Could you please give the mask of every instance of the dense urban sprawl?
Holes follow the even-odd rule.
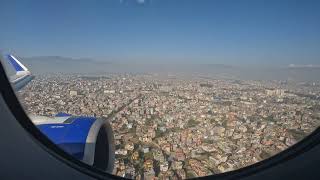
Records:
[[[122,75],[113,74],[99,77],[78,75],[46,75],[38,76],[24,89],[19,94],[22,103],[29,114],[52,116],[60,112],[76,115],[103,117],[107,118],[112,114],[110,120],[114,133],[116,152],[116,159],[114,173],[119,176],[136,179],[152,179],[156,177],[160,179],[182,179],[221,173],[241,168],[270,157],[286,149],[305,137],[318,127],[320,123],[320,85],[316,83],[281,81],[262,81],[218,79],[203,77],[186,78],[177,76],[141,75],[124,74]]]

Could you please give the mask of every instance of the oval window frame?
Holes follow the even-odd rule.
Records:
[[[65,152],[52,142],[34,125],[25,112],[23,108],[20,104],[10,83],[5,71],[4,67],[2,63],[2,55],[0,58],[0,92],[6,104],[11,112],[15,118],[24,129],[32,138],[35,142],[51,155],[62,162],[75,169],[85,174],[97,179],[126,179],[121,177],[111,174],[102,171],[93,167],[82,162]],[[320,129],[319,127],[310,134],[294,145],[289,147],[285,150],[280,152],[273,156],[248,166],[238,169],[232,171],[196,178],[203,179],[209,178],[222,179],[237,179],[247,177],[259,173],[268,169],[272,167],[286,162],[296,157],[300,156],[314,148],[316,146],[320,144]]]

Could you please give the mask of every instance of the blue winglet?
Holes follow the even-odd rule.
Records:
[[[7,55],[7,58],[12,66],[13,66],[16,71],[27,71],[27,68],[20,63],[15,57],[11,55]]]

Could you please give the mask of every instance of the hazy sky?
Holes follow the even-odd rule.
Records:
[[[51,1],[36,0],[20,1],[9,0],[1,1],[0,12],[1,25],[0,36],[0,49],[4,52],[11,52],[21,56],[41,56],[54,55],[70,57],[88,57],[102,60],[161,63],[166,62],[208,63],[235,64],[320,64],[320,1],[292,0],[281,1],[277,0],[245,0],[144,0],[99,0]]]

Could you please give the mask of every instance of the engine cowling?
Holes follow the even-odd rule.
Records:
[[[78,116],[73,116],[66,114],[59,114],[55,117],[37,116],[30,116],[30,118],[33,122],[40,130],[44,134],[53,142],[62,149],[66,152],[85,163],[93,166],[108,173],[112,173],[114,166],[114,138],[110,122],[103,118],[90,117]]]

